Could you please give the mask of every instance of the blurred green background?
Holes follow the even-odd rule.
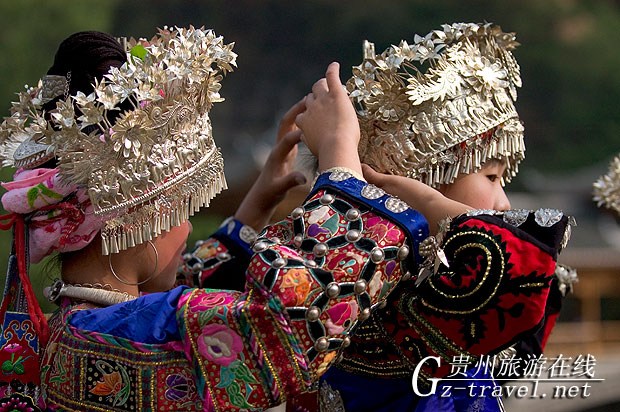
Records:
[[[168,25],[211,27],[228,42],[236,42],[234,51],[239,54],[238,69],[223,81],[222,94],[227,100],[215,106],[212,112],[215,138],[223,149],[232,194],[192,219],[195,229],[191,241],[207,237],[223,217],[232,213],[244,191],[254,178],[274,137],[273,131],[280,115],[307,92],[332,60],[341,62],[343,82],[350,76],[350,67],[361,63],[361,45],[364,38],[374,42],[378,53],[403,39],[412,41],[415,33],[423,35],[444,23],[493,21],[507,31],[515,31],[521,46],[514,53],[521,66],[523,85],[516,104],[526,128],[527,158],[520,166],[531,173],[518,176],[510,190],[528,191],[536,174],[569,175],[586,168],[604,171],[606,162],[620,150],[620,126],[617,107],[620,96],[620,52],[620,9],[616,1],[530,0],[464,1],[460,0],[432,1],[359,0],[355,1],[207,1],[171,0],[162,1],[0,0],[0,112],[8,116],[9,103],[24,84],[35,84],[51,64],[58,44],[71,33],[81,30],[102,30],[118,36],[151,37],[158,27]],[[31,274],[36,291],[56,275],[52,267],[44,263],[34,268]],[[0,238],[0,264],[4,269],[11,236],[4,232]],[[12,171],[2,170],[2,181],[10,179]]]

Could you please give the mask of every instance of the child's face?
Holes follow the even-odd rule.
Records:
[[[448,185],[442,186],[440,190],[444,196],[467,205],[475,209],[483,209],[506,210],[510,209],[510,203],[500,182],[506,168],[505,162],[495,161],[489,161],[478,172],[469,174],[461,174],[456,178],[454,182]]]

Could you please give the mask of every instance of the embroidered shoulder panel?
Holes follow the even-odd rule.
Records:
[[[78,330],[74,328],[66,327],[60,315],[55,315],[50,322],[52,335],[43,355],[41,373],[45,398],[49,408],[73,411],[125,411],[130,412],[145,411],[199,411],[203,410],[190,365],[182,351],[175,350],[169,345],[152,345],[140,344],[108,335]]]

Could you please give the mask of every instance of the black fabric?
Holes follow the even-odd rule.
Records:
[[[200,286],[204,288],[224,289],[229,290],[244,291],[246,282],[245,273],[249,265],[251,257],[246,250],[226,236],[216,233],[211,236],[224,244],[233,258],[221,264],[212,275],[206,278]]]
[[[527,219],[524,223],[517,227],[506,222],[499,216],[482,214],[484,215],[472,216],[462,215],[453,219],[450,225],[455,226],[468,220],[473,219],[484,221],[509,230],[516,236],[539,247],[551,256],[556,260],[568,221],[568,217],[565,215],[556,223],[548,227],[541,226],[536,222],[534,213],[530,213]]]

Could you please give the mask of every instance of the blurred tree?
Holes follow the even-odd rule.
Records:
[[[617,2],[610,0],[524,0],[517,2],[510,0],[357,0],[292,2],[284,0],[209,0],[146,0],[97,2],[80,0],[23,0],[12,2],[0,1],[2,43],[0,47],[0,107],[8,115],[9,102],[24,83],[34,83],[51,63],[58,43],[73,32],[86,29],[104,30],[119,36],[151,37],[157,27],[168,25],[211,27],[228,42],[236,42],[239,69],[225,78],[222,91],[226,101],[215,106],[211,114],[218,144],[222,146],[232,190],[214,200],[209,211],[193,218],[195,228],[194,239],[206,236],[218,218],[205,218],[213,213],[230,214],[252,175],[256,173],[256,149],[274,141],[274,126],[280,114],[309,91],[331,61],[341,61],[343,82],[349,77],[350,67],[361,63],[361,45],[364,38],[374,42],[378,53],[402,38],[412,42],[414,34],[423,35],[445,23],[493,21],[507,31],[514,31],[522,45],[514,52],[522,68],[523,87],[519,92],[517,107],[526,126],[527,157],[521,168],[564,173],[606,160],[620,150],[617,105],[620,95],[620,55],[617,51],[620,31],[620,10]],[[524,188],[519,175],[511,187]],[[3,234],[2,245],[8,245],[8,238]],[[0,264],[6,254],[0,250]],[[4,170],[1,176],[6,180],[9,175]]]
[[[153,32],[154,26],[191,24],[212,27],[228,41],[235,41],[240,70],[225,81],[223,92],[228,102],[214,110],[213,115],[220,138],[218,142],[233,156],[246,155],[247,145],[239,145],[240,136],[249,135],[255,139],[274,122],[274,115],[304,95],[321,75],[330,61],[341,61],[343,81],[348,78],[350,67],[361,62],[361,43],[365,39],[375,42],[378,53],[401,39],[413,40],[414,33],[423,35],[444,23],[493,21],[507,31],[515,31],[522,45],[515,53],[521,66],[524,86],[519,92],[518,108],[526,127],[528,154],[524,167],[550,171],[566,171],[606,160],[611,152],[618,152],[620,127],[615,104],[620,96],[620,55],[617,51],[620,31],[620,11],[617,3],[611,0],[589,1],[556,0],[548,1],[477,0],[465,2],[458,0],[413,0],[407,1],[385,0],[291,2],[283,0],[260,1],[242,0],[234,1],[159,0],[119,3],[114,21],[115,31],[145,36]]]

